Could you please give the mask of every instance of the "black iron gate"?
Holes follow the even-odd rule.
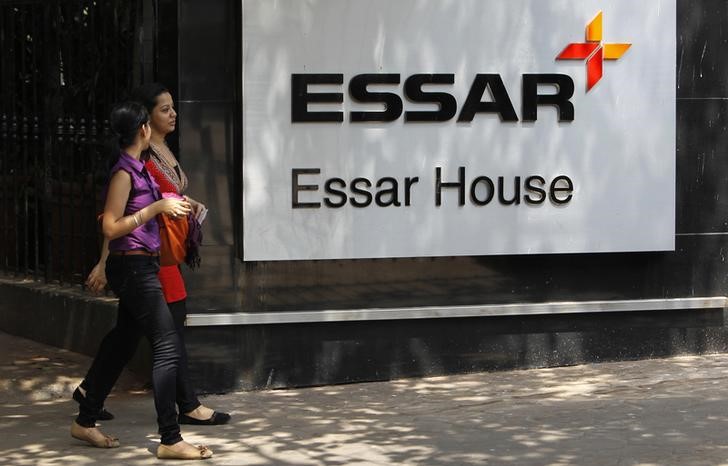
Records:
[[[76,0],[0,1],[0,270],[8,274],[64,284],[80,284],[97,258],[100,240],[95,218],[101,207],[100,192],[106,176],[108,149],[108,116],[111,106],[136,84],[153,78],[154,68],[157,2],[120,0]]]

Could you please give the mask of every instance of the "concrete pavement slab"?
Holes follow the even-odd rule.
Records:
[[[207,464],[234,465],[599,465],[629,466],[638,465],[728,465],[728,354],[713,354],[555,368],[502,372],[299,389],[233,393],[202,397],[205,405],[233,412],[231,424],[217,427],[183,426],[183,434],[188,441],[210,445],[216,455]],[[111,451],[88,447],[70,438],[68,430],[77,408],[69,397],[91,361],[88,357],[0,333],[0,463],[18,465],[144,465],[164,463],[153,456],[157,443],[153,398],[141,379],[126,372],[106,406],[118,418],[102,423],[102,428],[121,439],[122,447]]]

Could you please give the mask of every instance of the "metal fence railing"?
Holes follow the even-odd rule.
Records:
[[[142,39],[145,26],[154,25],[142,0],[64,0],[12,1],[0,0],[0,117],[0,272],[60,284],[80,284],[96,260],[100,241],[95,219],[102,203],[100,197],[107,170],[108,113],[113,103],[119,100],[130,88],[144,79],[145,64],[139,60],[146,43]]]

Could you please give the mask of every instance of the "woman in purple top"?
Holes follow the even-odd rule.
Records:
[[[159,213],[174,217],[185,216],[191,211],[190,204],[183,200],[161,198],[158,186],[147,172],[141,159],[142,151],[148,148],[151,135],[148,112],[142,104],[128,102],[118,106],[112,111],[110,121],[112,129],[118,138],[119,156],[111,171],[102,223],[103,234],[109,241],[109,256],[106,267],[107,278],[110,286],[119,299],[117,325],[104,337],[98,353],[112,355],[127,347],[126,341],[129,335],[141,331],[149,341],[153,351],[153,369],[152,374],[155,405],[161,441],[157,451],[158,458],[183,459],[204,459],[213,456],[207,447],[197,447],[182,441],[175,406],[177,370],[181,352],[181,344],[171,315],[166,304],[157,275],[159,268],[159,227],[155,218]],[[116,365],[92,367],[97,382],[87,390],[80,403],[79,414],[71,427],[71,435],[96,447],[111,448],[120,446],[118,440],[102,433],[95,425],[101,408],[119,374]]]

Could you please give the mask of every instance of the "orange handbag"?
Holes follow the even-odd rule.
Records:
[[[162,213],[158,218],[161,245],[160,248],[160,264],[163,266],[177,265],[184,262],[187,253],[186,246],[186,242],[189,230],[188,220],[186,216],[176,219],[170,217]]]

